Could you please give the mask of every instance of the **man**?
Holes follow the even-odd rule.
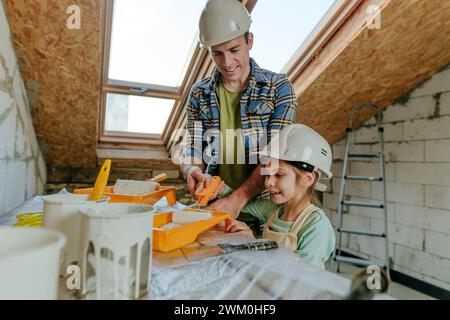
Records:
[[[236,219],[246,205],[263,191],[264,179],[258,163],[253,155],[267,143],[275,133],[285,126],[295,122],[297,102],[292,85],[286,75],[274,73],[260,68],[250,56],[254,37],[250,31],[251,19],[245,7],[237,0],[208,0],[200,18],[199,29],[200,46],[209,50],[216,67],[212,75],[194,84],[191,90],[187,110],[187,130],[188,136],[184,152],[186,161],[181,166],[182,172],[187,179],[189,192],[194,195],[209,185],[213,175],[219,175],[224,182],[212,198],[222,197],[211,205],[209,209],[228,211]],[[262,140],[266,140],[264,144],[260,145]]]

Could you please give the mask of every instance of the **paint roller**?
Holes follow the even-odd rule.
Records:
[[[213,216],[211,213],[207,211],[191,210],[187,209],[189,210],[182,210],[174,212],[172,216],[172,222],[176,224],[185,224],[197,222],[211,219]]]
[[[143,195],[147,194],[152,193],[159,190],[160,186],[159,182],[161,182],[167,179],[167,175],[164,173],[152,178],[145,181],[129,180],[118,179],[115,184],[113,188],[113,193],[117,194],[130,195]]]
[[[182,210],[174,212],[172,216],[172,223],[169,224],[162,227],[164,229],[171,229],[176,228],[185,224],[193,223],[206,220],[213,218],[213,216],[210,211],[195,209],[190,209],[196,207],[202,207],[206,206],[211,197],[216,191],[219,188],[222,181],[219,176],[214,176],[209,187],[208,188],[204,188],[202,192],[196,194],[198,201],[189,206]]]
[[[177,228],[182,226],[186,224],[202,221],[208,220],[213,218],[213,215],[209,211],[203,210],[195,210],[186,209],[182,210],[176,211],[172,214],[172,222],[168,224],[161,226],[161,229],[169,230]]]

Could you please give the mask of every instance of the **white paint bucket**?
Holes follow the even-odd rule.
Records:
[[[43,300],[58,299],[59,264],[60,253],[66,242],[66,238],[62,233],[52,230],[36,228],[14,228],[0,227],[0,300],[10,299],[31,300]]]
[[[80,254],[79,250],[80,236],[80,217],[79,210],[82,209],[93,208],[104,205],[110,198],[106,197],[98,201],[88,201],[89,195],[61,194],[55,194],[44,197],[43,218],[43,227],[59,231],[63,233],[67,238],[67,243],[61,255],[61,265],[60,274],[65,276],[67,267],[72,264],[78,262]]]
[[[80,247],[83,257],[81,262],[82,286],[82,295],[87,299],[137,299],[147,294],[150,277],[152,250],[152,238],[153,215],[156,210],[151,205],[120,203],[110,203],[100,207],[80,210],[81,214],[81,242]]]

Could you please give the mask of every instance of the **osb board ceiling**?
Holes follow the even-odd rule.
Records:
[[[44,145],[47,153],[47,165],[51,167],[95,167],[97,163],[96,153],[97,131],[97,118],[99,109],[100,87],[100,17],[101,9],[99,0],[55,0],[7,0],[5,1],[18,56],[21,63],[21,71],[29,94],[35,128],[37,136]],[[79,5],[81,21],[80,29],[68,29],[67,21],[71,14],[66,11],[73,4]]]
[[[295,84],[300,106],[297,121],[311,126],[325,136],[331,144],[342,138],[348,124],[349,112],[352,105],[371,100],[382,107],[387,107],[450,62],[450,0],[391,0],[381,12],[381,30],[360,27],[361,31],[340,54],[335,57],[317,77],[312,80],[308,78],[307,71],[296,80]],[[356,127],[374,115],[370,112],[361,113],[356,119]],[[320,55],[327,54],[325,49],[307,69],[324,66]],[[339,33],[330,41],[339,41]],[[345,26],[340,30],[341,36],[345,30]],[[311,80],[307,85],[305,80]]]

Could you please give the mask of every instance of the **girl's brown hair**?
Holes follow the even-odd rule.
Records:
[[[308,187],[307,193],[310,197],[310,202],[316,206],[321,207],[322,205],[319,199],[317,191],[315,190],[315,186],[319,180],[319,176],[318,172],[313,170],[314,167],[305,164],[301,162],[287,161],[287,163],[291,165],[293,167],[294,171],[297,175],[297,179],[298,179],[300,174],[304,172],[309,172],[314,174],[314,181],[312,185]]]

